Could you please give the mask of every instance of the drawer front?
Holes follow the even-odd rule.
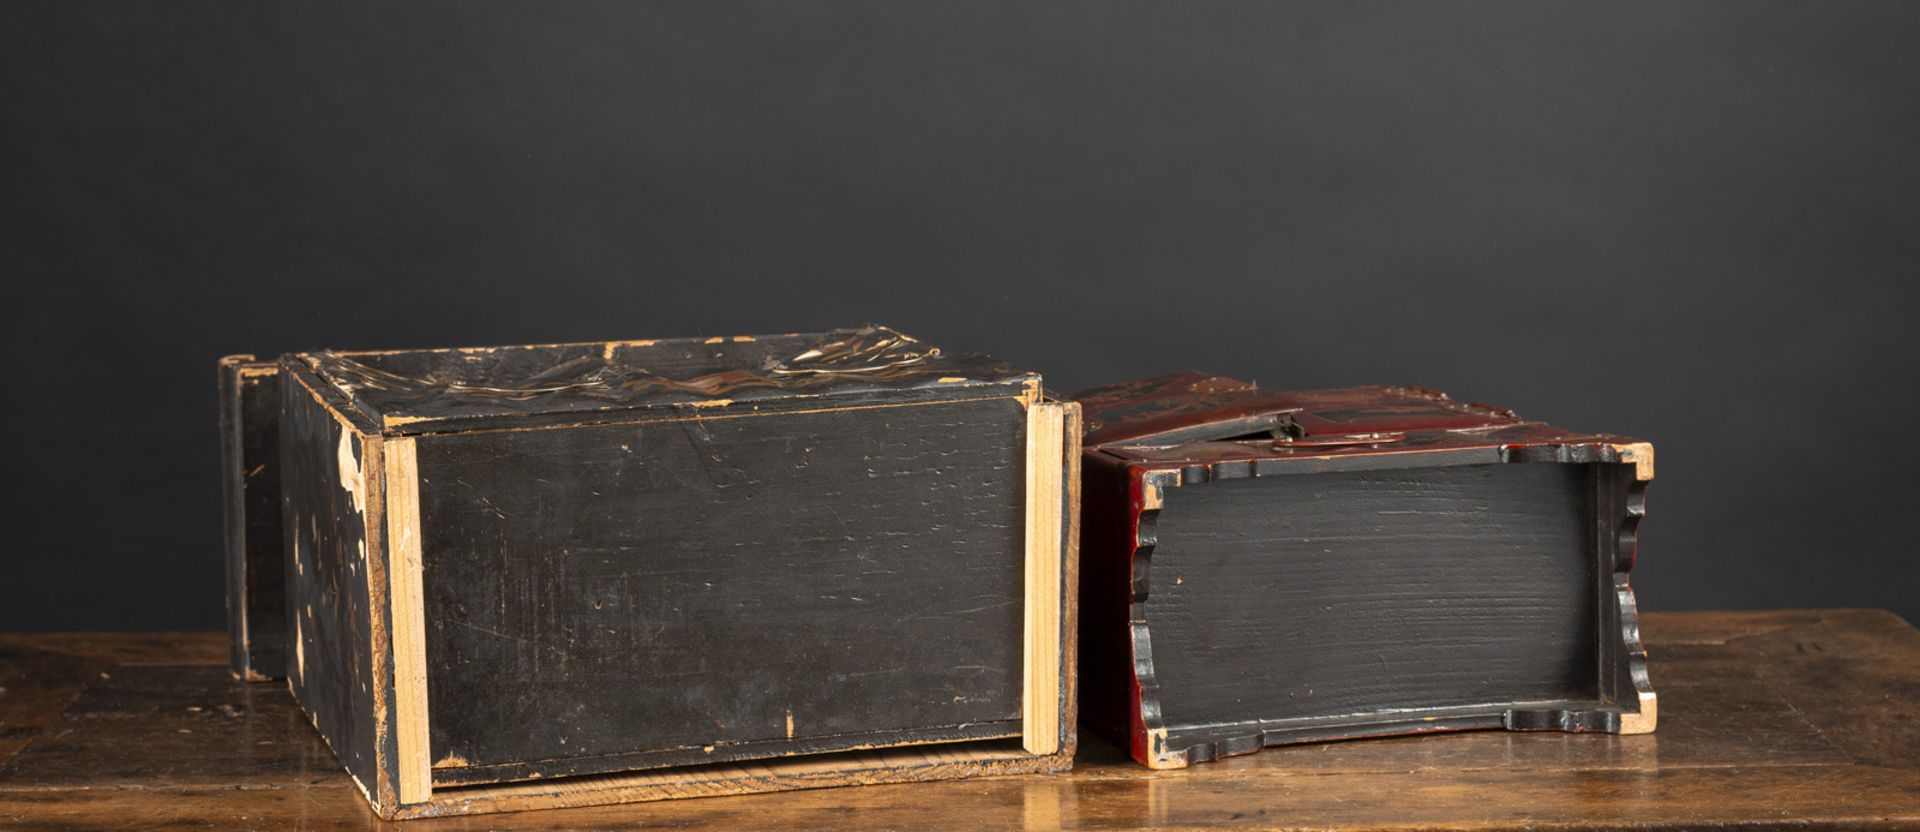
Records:
[[[535,430],[507,430],[423,437],[418,443],[422,576],[430,747],[436,784],[474,783],[932,742],[1019,736],[1022,717],[1025,415],[1016,399],[987,400]]]

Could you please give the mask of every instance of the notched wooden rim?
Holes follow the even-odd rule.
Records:
[[[1224,480],[1262,477],[1254,460],[1232,459],[1192,465],[1125,463],[1138,519],[1132,533],[1129,652],[1136,695],[1131,720],[1135,760],[1153,769],[1182,769],[1194,762],[1259,751],[1267,746],[1265,731],[1173,748],[1162,710],[1151,652],[1150,624],[1145,617],[1145,603],[1151,592],[1151,559],[1157,543],[1157,522],[1169,489]],[[1653,475],[1653,445],[1648,441],[1611,443],[1586,442],[1535,446],[1502,446],[1486,448],[1497,453],[1497,458],[1481,458],[1448,450],[1455,458],[1443,467],[1472,464],[1619,464],[1633,466],[1634,480],[1622,507],[1613,569],[1615,609],[1635,708],[1606,708],[1580,712],[1563,731],[1601,730],[1626,735],[1653,733],[1657,724],[1657,694],[1653,691],[1646,668],[1646,653],[1638,633],[1637,606],[1628,575],[1635,561],[1638,522],[1644,515],[1644,492]],[[1473,727],[1514,727],[1514,710],[1504,713],[1476,714]],[[1390,453],[1430,464],[1440,454],[1420,451]],[[1317,467],[1289,467],[1266,476],[1287,476],[1321,472]],[[1528,448],[1547,450],[1549,454],[1513,453]],[[1436,717],[1434,730],[1452,730]],[[1603,727],[1590,727],[1595,717]]]

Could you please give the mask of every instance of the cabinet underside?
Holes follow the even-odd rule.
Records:
[[[1618,709],[1606,688],[1619,646],[1613,578],[1616,506],[1628,483],[1619,465],[1538,463],[1465,465],[1231,479],[1170,489],[1154,523],[1150,588],[1141,609],[1167,749],[1193,749],[1196,760],[1291,741],[1474,727],[1582,727],[1578,720],[1566,725],[1513,725],[1513,715]]]

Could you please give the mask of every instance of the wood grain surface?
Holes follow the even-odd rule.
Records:
[[[421,442],[429,694],[436,784],[506,780],[489,769],[527,762],[551,775],[731,761],[893,744],[898,739],[980,739],[1019,736],[1021,700],[1023,410],[1016,400],[1004,398],[896,408],[830,410],[766,417],[433,436]]]
[[[223,634],[0,635],[0,828],[26,830],[200,828],[335,830],[742,828],[969,829],[1136,828],[1920,828],[1920,631],[1885,611],[1839,611],[1646,614],[1642,621],[1663,709],[1659,732],[1642,736],[1488,732],[1367,740],[1289,747],[1178,771],[1150,772],[1098,737],[1084,741],[1073,773],[834,789],[386,823],[376,819],[282,687],[234,682],[226,672]]]
[[[1162,717],[1170,732],[1212,737],[1224,726],[1247,733],[1360,715],[1461,709],[1497,713],[1518,703],[1563,703],[1561,707],[1595,707],[1601,588],[1590,541],[1593,473],[1580,465],[1479,465],[1232,480],[1170,491],[1156,527],[1153,592],[1146,600]]]

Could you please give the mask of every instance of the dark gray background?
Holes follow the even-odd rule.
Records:
[[[1646,608],[1881,606],[1920,618],[1920,573],[1912,564],[1915,307],[1920,225],[1920,4],[1901,2],[1028,3],[286,4],[17,2],[0,9],[0,265],[5,281],[5,561],[0,573],[0,629],[214,628],[223,623],[213,361],[222,353],[736,334],[886,322],[953,350],[984,351],[1040,370],[1061,390],[1196,367],[1284,388],[1373,383],[1423,384],[1573,428],[1643,435],[1661,449],[1636,580]]]

